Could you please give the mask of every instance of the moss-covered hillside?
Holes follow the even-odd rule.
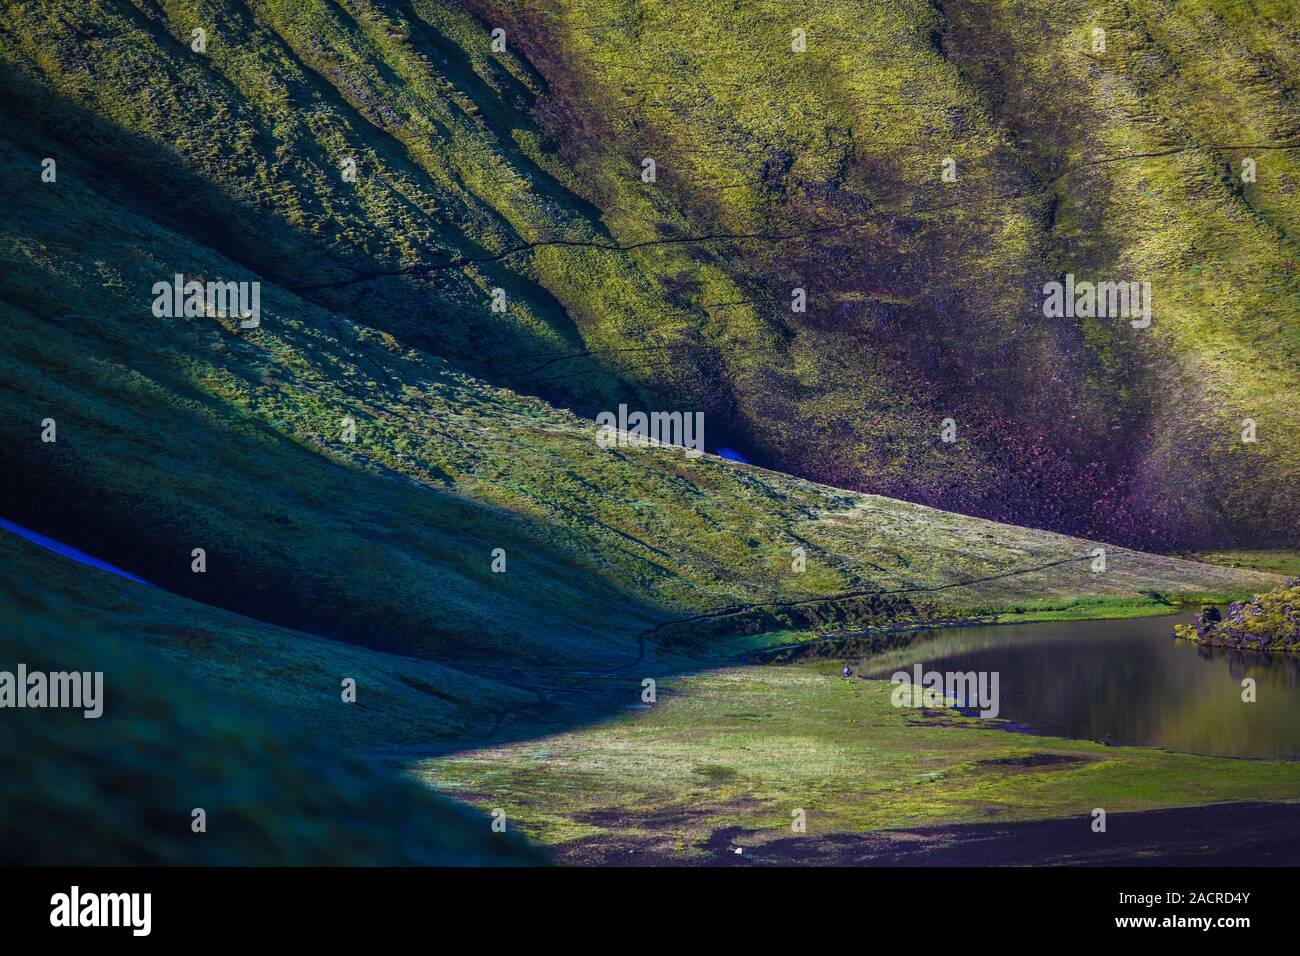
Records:
[[[79,709],[5,709],[0,724],[0,749],[6,770],[0,777],[0,865],[534,865],[546,859],[511,832],[493,833],[491,817],[430,795],[386,769],[339,750],[335,734],[307,731],[308,719],[345,710],[337,679],[316,683],[299,671],[294,694],[276,693],[276,679],[266,680],[262,667],[275,652],[274,644],[251,645],[246,634],[216,627],[205,635],[203,611],[170,620],[159,613],[125,613],[129,597],[96,620],[90,603],[70,606],[58,584],[60,558],[46,557],[6,534],[1,546],[6,572],[0,579],[0,672],[102,672],[101,716],[87,719]],[[206,640],[218,659],[239,658],[237,672],[213,683],[211,671],[159,659],[163,637],[193,653]],[[319,650],[308,659],[323,671],[352,676],[372,696],[384,692],[372,669]],[[131,584],[149,610],[165,597],[148,586]],[[107,572],[89,571],[89,588],[111,586]],[[304,713],[300,704],[314,700],[314,712]]]
[[[590,416],[624,401],[647,408],[704,409],[710,448],[731,444],[758,462],[810,478],[1025,524],[1146,546],[1295,544],[1297,353],[1297,8],[1295,2],[941,3],[701,4],[390,0],[120,3],[11,3],[0,20],[0,76],[10,178],[1,295],[22,321],[105,327],[149,320],[149,285],[174,273],[266,282],[272,326],[292,317],[319,330],[318,307],[496,384]],[[1135,330],[1123,319],[1044,319],[1042,285],[1063,275],[1153,284],[1153,326]],[[76,307],[46,297],[49,282],[75,283]],[[58,183],[40,181],[44,157],[58,161]],[[791,311],[793,288],[806,290],[807,312]],[[943,419],[954,419],[957,442],[940,441]],[[1243,419],[1255,421],[1257,442],[1242,442]],[[492,311],[492,289],[505,291],[505,311]],[[643,160],[656,160],[655,182],[643,181]],[[1242,182],[1242,160],[1256,162],[1254,181]],[[194,381],[196,403],[216,384]]]
[[[158,587],[120,580],[0,533],[0,664],[104,669],[114,707],[98,722],[32,713],[0,722],[0,754],[19,761],[0,789],[14,832],[0,841],[15,862],[516,862],[529,852],[338,750],[427,755],[593,719],[626,707],[646,672],[672,678],[792,629],[835,629],[936,615],[1069,614],[1239,597],[1275,585],[1276,576],[1154,556],[1119,545],[1252,546],[1295,543],[1296,405],[1294,16],[1291,5],[859,4],[749,4],[252,0],[46,0],[6,4],[0,20],[0,452],[6,493],[0,515],[135,573]],[[1154,283],[1154,325],[1043,319],[1036,289],[1064,272]],[[600,448],[592,417],[618,407],[705,412],[707,448],[736,447],[757,466],[665,448]],[[247,329],[236,314],[158,315],[155,284],[184,280],[260,282],[260,324]],[[1243,142],[1260,164],[1256,183],[1231,179]],[[209,840],[190,839],[192,806],[209,808]],[[1104,58],[1087,52],[1095,19],[1111,37]],[[355,706],[338,699],[345,677],[359,681]],[[1244,417],[1257,420],[1258,442],[1239,441]],[[792,29],[806,30],[806,52],[790,51]]]
[[[475,0],[484,21],[505,24],[548,83],[547,125],[620,235],[641,237],[653,202],[660,232],[759,236],[700,254],[724,263],[744,294],[720,294],[691,266],[663,265],[695,297],[697,333],[718,349],[739,426],[761,459],[815,477],[1017,521],[1145,542],[1295,537],[1296,406],[1300,361],[1297,282],[1300,8],[1293,2],[830,2],[796,8],[781,2],[729,4]],[[1119,318],[1044,320],[1042,285],[1070,273],[1089,280],[1149,281],[1153,288],[1154,324],[1140,331]],[[663,189],[630,187],[626,168],[644,156],[658,157]],[[631,356],[639,376],[666,377],[676,358]],[[945,416],[959,423],[960,444],[950,448],[937,440]],[[794,286],[808,290],[807,314],[789,311]],[[1240,440],[1246,418],[1256,421],[1258,442]],[[1200,462],[1191,473],[1181,463],[1191,448]],[[587,304],[602,331],[615,323]],[[941,176],[947,159],[955,162],[956,182]]]
[[[193,599],[312,633],[431,659],[520,664],[623,657],[637,636],[667,619],[739,605],[939,586],[946,610],[999,609],[1023,602],[1156,591],[1177,597],[1237,595],[1271,582],[1266,576],[1113,551],[1104,574],[1089,571],[1092,543],[857,494],[667,449],[598,448],[591,423],[524,392],[491,384],[516,354],[541,363],[556,350],[511,339],[530,297],[507,288],[510,312],[495,314],[467,276],[481,269],[487,286],[525,269],[539,282],[548,256],[605,290],[609,304],[631,301],[602,269],[631,269],[638,259],[564,246],[504,257],[523,233],[535,238],[557,235],[514,218],[594,209],[524,185],[552,183],[503,140],[540,80],[511,55],[488,62],[484,23],[438,7],[150,6],[111,4],[12,6],[1,42],[8,63],[0,163],[13,187],[2,196],[0,424],[12,517]],[[261,280],[261,326],[244,330],[233,316],[155,317],[152,286],[177,273],[202,279]],[[427,278],[347,284],[349,272],[395,262],[432,268]],[[603,388],[592,371],[553,362],[582,389]],[[335,166],[356,151],[361,175],[348,183]],[[529,320],[516,329],[561,336],[563,326]],[[180,42],[205,21],[205,53]],[[959,441],[945,473],[973,465]],[[57,160],[55,181],[41,179],[44,157]],[[453,255],[496,261],[442,267]],[[193,572],[193,549],[205,550],[206,571]],[[492,570],[495,549],[505,550],[505,573]],[[574,215],[574,237],[597,220]],[[684,356],[675,365],[695,375],[702,366]],[[589,392],[589,405],[617,397]],[[647,286],[656,303],[676,301]]]

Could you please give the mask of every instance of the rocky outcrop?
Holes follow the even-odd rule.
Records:
[[[1176,637],[1207,645],[1252,650],[1300,650],[1300,578],[1289,577],[1282,586],[1244,602],[1233,602],[1224,616],[1213,606],[1203,607],[1192,624],[1177,625],[1174,630]]]

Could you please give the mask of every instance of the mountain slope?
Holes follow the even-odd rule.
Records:
[[[102,195],[66,173],[55,189],[0,195],[11,254],[0,290],[8,349],[1,359],[0,430],[10,465],[12,518],[186,596],[286,626],[389,651],[446,661],[562,663],[625,657],[634,636],[667,619],[726,606],[939,586],[1051,565],[1047,570],[942,593],[947,606],[958,609],[1089,595],[1239,593],[1271,578],[1116,550],[1102,575],[1087,570],[1094,543],[838,490],[670,448],[600,448],[593,423],[474,379],[395,339],[264,282],[261,327],[245,330],[234,317],[155,318],[146,307],[157,275],[243,276],[237,264]],[[0,160],[16,176],[30,157],[7,147]],[[57,441],[41,441],[46,418],[57,423]],[[506,573],[491,570],[496,547],[506,553]],[[194,548],[205,550],[204,573],[193,572]],[[806,551],[807,571],[795,572],[795,547]],[[345,441],[345,418],[355,422],[355,441]],[[864,606],[836,613],[872,615]]]
[[[794,15],[783,5],[608,4],[387,2],[12,4],[0,22],[7,137],[29,164],[49,155],[106,200],[316,304],[495,383],[591,415],[617,406],[705,410],[710,448],[736,445],[756,460],[805,477],[1004,520],[1140,545],[1295,544],[1297,329],[1295,3],[1102,4],[826,3]],[[1064,276],[1152,282],[1156,318],[1146,331],[1115,320],[1044,320],[1042,285]],[[1257,160],[1257,181],[1240,182],[1240,159]],[[1105,54],[1091,51],[1093,24],[1108,32]],[[793,288],[807,291],[808,312],[791,312]],[[807,52],[790,51],[792,29],[806,30]],[[1257,422],[1258,442],[1240,441],[1244,418]],[[657,159],[657,181],[642,182],[643,159]],[[946,157],[957,161],[955,184],[939,177]],[[957,426],[956,444],[939,440],[945,418]],[[491,28],[505,29],[506,49],[492,49]],[[505,292],[506,311],[492,312],[492,289]],[[192,30],[205,30],[204,53],[191,49]]]
[[[745,436],[763,460],[820,479],[1010,520],[1147,544],[1224,538],[1293,540],[1297,525],[1296,403],[1300,364],[1296,244],[1299,128],[1294,64],[1300,51],[1300,8],[1294,3],[1166,3],[825,3],[796,11],[781,3],[726,5],[546,2],[521,5],[484,0],[473,4],[487,23],[501,24],[549,82],[554,135],[574,129],[563,149],[618,227],[631,233],[645,217],[619,201],[630,189],[617,161],[657,155],[666,191],[707,231],[795,237],[730,249],[748,291],[698,324],[773,322],[783,334],[730,347],[715,333]],[[1139,331],[1122,319],[1046,320],[1042,311],[1044,283],[1072,273],[1080,279],[1151,282],[1155,323]],[[959,426],[959,446],[939,443],[940,421],[951,416]],[[807,315],[789,312],[793,287],[808,291]],[[1259,441],[1240,441],[1245,418],[1257,422]],[[1241,160],[1258,163],[1255,181],[1242,182]],[[806,33],[806,53],[790,50],[795,28]],[[942,181],[943,162],[951,157],[958,179]],[[1094,29],[1105,30],[1105,52],[1093,51]]]
[[[436,2],[97,2],[9,4],[0,20],[0,288],[0,446],[7,492],[2,515],[158,584],[118,580],[0,533],[0,664],[104,669],[114,704],[101,725],[73,715],[3,726],[0,751],[16,758],[11,819],[49,822],[2,840],[15,860],[158,862],[530,862],[530,850],[490,839],[484,819],[435,803],[336,748],[433,753],[598,718],[626,707],[645,673],[674,677],[781,634],[1069,605],[1221,599],[1272,586],[1274,576],[1159,557],[1100,541],[1283,539],[1293,533],[1295,448],[1278,416],[1293,404],[1292,196],[1273,179],[1231,201],[1201,148],[1182,151],[1201,177],[1161,184],[1205,203],[1174,216],[1181,194],[1152,200],[1127,163],[1092,164],[1090,193],[1055,188],[1060,163],[1092,162],[1098,141],[1038,148],[982,45],[1007,32],[1008,65],[1061,109],[1091,96],[1038,63],[1019,11],[914,4],[817,6],[807,61],[773,61],[790,25],[775,5],[690,19],[688,7],[607,4],[605,14],[559,2],[471,12]],[[1195,288],[1148,343],[1123,329],[1042,325],[1031,292],[1045,274],[1139,260],[1186,279],[1236,239],[1252,243],[1224,277],[1225,329],[1198,326]],[[1291,33],[1258,30],[1232,15],[1238,42],[1222,65],[1195,55],[1180,17],[1163,23],[1197,85],[1250,60],[1271,80],[1223,94],[1241,134],[1286,135]],[[709,449],[730,444],[800,477],[666,447],[600,447],[592,417],[619,405],[705,411]],[[249,329],[233,311],[158,314],[156,284],[183,280],[259,283],[259,325]],[[1190,246],[1170,258],[1115,246],[1100,198],[1126,187],[1125,200]],[[1123,68],[1168,115],[1199,123],[1172,82],[1137,55]],[[1225,452],[1214,429],[1258,403],[1259,444]],[[938,200],[933,159],[958,152],[963,178]],[[212,811],[212,840],[193,842],[186,815],[196,804]],[[926,89],[927,106],[867,97]],[[69,819],[93,824],[68,856]],[[788,311],[795,283],[809,292],[808,313]],[[491,50],[489,27],[506,24],[508,50]],[[359,681],[355,707],[338,699],[344,677]],[[655,183],[639,178],[648,152],[661,158]],[[955,417],[958,442],[938,441],[941,418]]]
[[[278,713],[246,692],[229,693],[161,661],[109,614],[105,625],[89,624],[43,592],[49,581],[26,576],[27,567],[43,563],[4,538],[5,574],[0,580],[0,668],[12,674],[19,663],[31,672],[102,671],[101,716],[87,720],[80,710],[8,709],[0,726],[0,752],[6,757],[0,792],[6,812],[0,820],[0,862],[11,865],[536,865],[545,857],[510,834],[493,833],[490,817],[433,797],[409,781],[331,746],[331,741],[306,731],[293,713]],[[193,830],[195,808],[205,810],[205,831]],[[244,671],[245,688],[257,668]]]

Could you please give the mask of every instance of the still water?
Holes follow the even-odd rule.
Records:
[[[1267,655],[1201,647],[1171,638],[1173,623],[1190,620],[1190,615],[1108,621],[1039,623],[919,632],[905,646],[869,655],[848,646],[838,655],[863,676],[888,679],[892,673],[920,662],[924,670],[999,672],[1000,719],[1022,732],[1123,744],[1149,745],[1180,752],[1253,758],[1300,759],[1300,654]],[[1256,702],[1242,702],[1244,678],[1254,678]]]

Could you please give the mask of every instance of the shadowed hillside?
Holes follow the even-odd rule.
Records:
[[[843,491],[671,448],[600,448],[591,422],[466,375],[387,333],[325,310],[269,283],[263,287],[261,326],[244,330],[235,316],[156,318],[141,304],[157,275],[242,276],[241,267],[185,236],[139,216],[65,172],[56,189],[0,195],[6,221],[24,224],[4,280],[6,337],[0,428],[11,463],[11,517],[188,597],[324,636],[427,658],[563,662],[624,653],[632,636],[668,618],[737,605],[956,584],[996,576],[991,585],[944,591],[945,604],[957,611],[1088,595],[1130,597],[1151,588],[1175,596],[1242,593],[1270,577],[1115,550],[1101,575],[1087,570],[1094,543]],[[24,156],[11,148],[0,159],[16,175]],[[496,548],[505,551],[506,573],[491,570]],[[205,551],[205,571],[193,573],[193,549]],[[46,419],[56,423],[57,440],[42,441]],[[803,573],[793,570],[796,547],[807,557]]]
[[[25,570],[28,559],[7,534],[3,547],[7,574],[0,581],[0,668],[12,674],[20,662],[31,672],[102,671],[101,716],[88,720],[80,710],[6,710],[0,733],[6,771],[0,778],[0,863],[8,865],[518,865],[544,862],[543,855],[512,835],[492,833],[489,817],[431,796],[407,781],[307,734],[285,698],[249,699],[267,688],[257,680],[256,658],[242,660],[238,683],[215,687],[158,660],[152,646],[136,642],[140,632],[125,633],[121,618],[90,624],[46,596]],[[205,810],[206,831],[194,831],[194,809]]]
[[[323,81],[283,48],[295,34],[269,10],[255,20],[242,13],[212,32],[210,56],[141,30],[162,28],[134,8],[110,6],[85,23],[62,13],[18,36],[38,37],[46,72],[56,72],[47,50],[71,42],[96,55],[55,59],[80,79],[58,94],[10,69],[9,101],[42,106],[6,114],[0,159],[18,188],[0,196],[8,231],[0,290],[7,342],[1,427],[11,468],[11,517],[192,598],[295,628],[387,650],[444,660],[579,661],[594,652],[622,657],[630,637],[665,619],[729,606],[953,584],[1073,560],[1048,574],[998,580],[991,591],[944,592],[946,609],[996,608],[1019,602],[1091,595],[1131,597],[1145,588],[1180,595],[1242,593],[1264,577],[1137,556],[1113,557],[1106,575],[1086,571],[1092,544],[857,495],[666,449],[601,449],[590,424],[537,400],[466,375],[420,347],[436,341],[391,323],[394,316],[433,329],[464,326],[467,311],[427,313],[405,298],[406,310],[318,304],[302,287],[340,274],[333,262],[361,254],[349,239],[327,235],[377,184],[312,174],[322,191],[347,197],[311,219],[293,216],[271,199],[222,195],[222,173],[239,155],[240,136],[201,140],[181,133],[222,101],[264,124],[246,138],[248,163],[294,170],[316,147],[285,150],[277,167],[264,147],[275,111],[234,82],[269,83],[273,69],[221,70],[220,33],[237,27],[260,39],[238,50],[278,54],[325,97]],[[150,309],[153,283],[177,273],[207,279],[262,278],[261,326],[244,330],[235,316],[156,317]],[[60,124],[87,116],[76,92],[114,120],[147,130],[70,138]],[[118,56],[138,73],[170,56],[184,82],[135,80],[110,95],[98,80],[115,76]],[[407,236],[397,222],[358,207],[355,228]],[[396,39],[362,18],[347,31],[384,49]],[[180,108],[160,102],[161,91],[186,96],[190,80],[213,88]],[[330,122],[359,121],[335,92],[321,109]],[[36,177],[43,156],[64,156],[55,183]],[[489,140],[497,135],[458,106],[463,122]],[[124,175],[149,158],[159,166],[143,180]],[[177,124],[168,139],[141,117]],[[506,551],[507,573],[491,571],[496,548]],[[205,573],[192,573],[193,549],[205,550]],[[44,420],[57,422],[57,441],[42,441]],[[375,96],[416,95],[390,83]],[[793,571],[796,547],[808,557],[804,574]],[[292,122],[316,115],[295,100]],[[390,143],[394,158],[415,155]]]

